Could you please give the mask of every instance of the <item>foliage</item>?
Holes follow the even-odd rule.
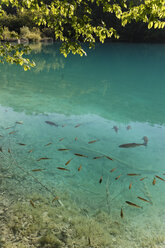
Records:
[[[107,25],[101,18],[96,25],[93,21],[92,11],[94,7],[100,9],[106,14],[113,14],[115,18],[120,19],[122,26],[132,22],[132,21],[148,23],[148,28],[164,28],[165,24],[164,20],[165,16],[165,0],[141,0],[137,1],[123,0],[119,1],[101,0],[63,0],[64,1],[56,0],[49,1],[31,0],[1,0],[0,8],[0,12],[3,12],[2,8],[2,4],[15,6],[19,12],[25,13],[28,8],[37,26],[46,26],[54,30],[56,40],[60,40],[62,43],[60,50],[65,57],[70,53],[82,55],[86,53],[82,47],[82,42],[88,43],[89,47],[94,47],[97,38],[102,43],[108,38],[114,37],[119,38],[117,32],[113,26]]]
[[[2,36],[4,40],[9,40],[15,38],[19,37],[18,36],[18,35],[15,31],[11,31],[11,33],[8,28],[9,27],[4,27],[2,31]]]
[[[18,11],[16,15],[12,14],[8,14],[5,12],[4,11],[2,15],[0,15],[0,22],[1,26],[5,26],[9,28],[9,30],[16,31],[18,34],[19,32],[21,27],[26,26],[27,26],[31,29],[35,26],[35,22],[34,22],[33,18],[28,10],[25,10],[23,13]]]
[[[20,27],[20,35],[21,37],[29,39],[29,41],[38,42],[41,40],[41,33],[39,29],[34,27],[32,30],[29,30],[29,28],[25,26],[24,25],[21,29]]]
[[[30,62],[30,60],[28,59],[23,58],[23,55],[28,53],[29,49],[27,47],[19,45],[13,45],[9,43],[4,43],[0,44],[0,62],[3,63],[6,61],[8,63],[12,64],[16,63],[15,64],[23,66],[23,67],[25,71],[35,66],[35,64],[34,62]]]

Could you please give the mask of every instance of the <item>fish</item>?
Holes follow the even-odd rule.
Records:
[[[89,236],[88,239],[88,245],[91,245],[91,240]]]
[[[91,140],[93,141],[89,141],[88,144],[94,143],[100,140]]]
[[[65,164],[66,165],[68,165],[71,161],[73,159],[68,160]]]
[[[93,159],[98,159],[102,158],[102,156],[100,157],[93,157]]]
[[[76,128],[80,126],[82,124],[78,124],[74,127]]]
[[[32,208],[36,208],[36,207],[33,201],[31,200],[30,199],[30,204],[34,207]]]
[[[22,146],[25,146],[27,144],[21,143],[16,143]]]
[[[129,186],[129,191],[131,189],[132,185],[132,183],[130,183]]]
[[[64,124],[63,123],[62,128],[66,126],[66,124]]]
[[[141,200],[149,203],[151,204],[153,203],[143,198],[138,196],[137,198]]]
[[[134,148],[135,147],[144,145],[144,143],[129,143],[125,144],[119,145],[120,148]]]
[[[131,126],[129,125],[125,128],[128,130],[132,129],[131,128]]]
[[[36,172],[37,172],[45,170],[46,169],[34,169],[31,171]]]
[[[58,125],[54,122],[50,121],[46,121],[44,122],[50,125],[58,127]]]
[[[23,124],[23,121],[16,121],[16,124]]]
[[[106,159],[113,160],[111,157],[107,156],[104,157],[108,158]]]
[[[38,161],[43,160],[47,160],[52,158],[43,157],[38,159],[36,160]]]
[[[119,129],[117,126],[113,126],[113,128],[115,131],[117,133]]]
[[[152,184],[155,185],[156,183],[156,178],[154,178]]]
[[[78,169],[78,171],[80,171],[82,167],[81,164]]]
[[[103,176],[101,176],[99,182],[101,185],[103,178]]]
[[[122,176],[120,174],[119,176],[114,179],[117,180]]]
[[[44,146],[48,146],[52,144],[52,142],[49,143]]]
[[[140,176],[142,174],[131,173],[133,174],[126,174],[129,176]]]
[[[144,140],[144,144],[146,147],[148,143],[148,139],[149,140],[147,136],[144,136],[142,139]]]
[[[2,147],[0,145],[0,152],[4,153],[3,152]]]
[[[77,139],[79,138],[75,137],[75,141],[77,141]]]
[[[34,150],[29,150],[28,153],[30,153]]]
[[[82,154],[76,153],[73,155],[84,157],[89,157],[87,156]]]
[[[15,126],[11,126],[4,129],[6,129],[6,130],[14,127]]]
[[[0,137],[5,137],[2,135],[0,135]]]
[[[8,134],[13,134],[17,132],[15,131],[13,131]]]
[[[144,177],[139,180],[142,181],[147,177]]]
[[[70,171],[69,169],[61,167],[57,167],[57,169],[61,170]]]
[[[58,140],[61,141],[65,138],[64,137],[60,139]]]
[[[8,147],[8,153],[11,153],[10,149]]]
[[[142,207],[131,202],[127,201],[125,201],[127,204],[138,208],[142,208]]]
[[[72,149],[61,148],[57,150],[60,151],[67,151]]]
[[[156,175],[155,176],[155,177],[165,182],[165,179],[162,178]]]
[[[124,217],[123,213],[123,209],[121,207],[121,210],[120,215],[122,219]]]
[[[60,198],[57,196],[53,198],[55,199],[52,200],[52,203]]]
[[[110,170],[111,173],[115,171],[117,168],[114,168]]]

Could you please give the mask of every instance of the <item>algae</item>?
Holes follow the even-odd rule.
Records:
[[[5,219],[0,224],[3,228],[1,242],[3,248],[26,248],[30,247],[41,248],[41,247],[48,248],[62,248],[67,247],[71,248],[76,247],[82,248],[86,247],[101,248],[120,248],[118,247],[126,248],[130,248],[134,247],[141,248],[145,247],[150,248],[162,248],[165,243],[165,237],[162,232],[158,232],[155,234],[153,228],[153,236],[151,237],[150,233],[145,232],[143,233],[137,226],[133,226],[127,219],[123,220],[113,218],[105,212],[98,211],[93,215],[88,216],[84,215],[76,205],[67,198],[65,193],[63,200],[66,207],[56,206],[51,203],[51,196],[32,194],[28,200],[25,196],[18,202],[8,206],[8,210],[5,214]],[[36,208],[32,207],[29,201],[31,199],[35,202]]]

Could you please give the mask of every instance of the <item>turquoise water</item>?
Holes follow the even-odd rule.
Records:
[[[124,214],[124,218],[138,226],[146,228],[146,223],[152,227],[147,229],[153,233],[153,226],[158,226],[165,217],[164,207],[165,201],[164,193],[165,187],[165,182],[157,178],[154,186],[153,181],[155,175],[165,179],[165,155],[164,151],[165,143],[165,85],[164,81],[165,75],[164,65],[165,57],[165,45],[115,44],[106,44],[102,46],[98,45],[94,51],[88,51],[87,57],[70,56],[66,59],[58,54],[58,44],[46,46],[37,47],[30,56],[36,62],[37,66],[29,72],[25,72],[19,67],[7,65],[0,65],[1,78],[0,83],[0,126],[3,166],[9,166],[9,171],[13,173],[13,178],[20,176],[17,183],[24,194],[34,192],[38,184],[35,179],[39,180],[49,190],[55,194],[61,192],[66,193],[69,197],[79,208],[84,209],[91,215],[98,211],[104,211],[117,220],[121,220],[120,213],[122,207]],[[119,145],[127,143],[143,143],[143,136],[148,136],[148,145],[131,148],[120,148]],[[138,208],[128,205],[127,200],[144,208]],[[68,168],[68,171],[61,170],[56,167]],[[86,157],[75,156],[75,153],[85,155]],[[44,169],[43,171],[31,172],[35,169]],[[151,203],[140,200],[138,196],[147,200]],[[114,126],[118,126],[118,132],[114,131]],[[55,126],[45,122],[50,120]],[[131,173],[141,175],[127,176]],[[44,157],[49,158],[38,161],[37,160]],[[57,149],[70,149],[65,151],[61,151]],[[131,182],[132,188],[128,189]],[[112,160],[105,157],[110,156]],[[140,181],[141,177],[146,179]],[[109,171],[115,168],[114,172]],[[131,128],[127,129],[128,124]],[[97,159],[93,157],[102,157]],[[81,170],[77,169],[81,166]]]

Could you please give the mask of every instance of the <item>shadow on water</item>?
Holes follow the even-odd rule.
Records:
[[[35,231],[35,244],[31,241],[34,247],[53,247],[56,243],[56,247],[111,247],[147,247],[163,247],[164,243],[163,225],[157,230],[165,216],[164,208],[165,200],[162,196],[165,189],[164,174],[164,164],[165,160],[164,149],[165,144],[164,105],[163,94],[165,87],[162,83],[163,75],[156,71],[151,70],[154,61],[155,70],[161,70],[162,50],[165,46],[134,46],[110,44],[96,49],[95,53],[89,52],[88,58],[82,58],[70,56],[67,60],[57,54],[57,45],[39,48],[31,53],[38,66],[26,74],[20,68],[8,66],[1,67],[0,98],[0,142],[1,148],[0,195],[3,199],[3,215],[7,214],[5,209],[10,209],[7,216],[9,225],[4,227],[3,236],[6,237],[5,231],[10,233],[10,237],[4,247],[9,247],[13,233],[26,237]],[[148,137],[148,144],[133,148],[119,148],[120,144],[133,143],[142,144],[144,135]],[[24,220],[29,215],[35,220],[33,224],[29,221],[30,227],[24,226],[24,233],[20,233]],[[56,240],[50,235],[52,231],[58,240]],[[37,226],[41,229],[41,233],[37,233]],[[14,220],[12,214],[18,217],[17,221]],[[55,218],[57,221],[55,228],[53,223]],[[27,243],[24,247],[29,247],[29,238]],[[143,66],[148,61],[148,68]],[[152,232],[154,238],[150,238]],[[118,127],[115,132],[114,126]]]

